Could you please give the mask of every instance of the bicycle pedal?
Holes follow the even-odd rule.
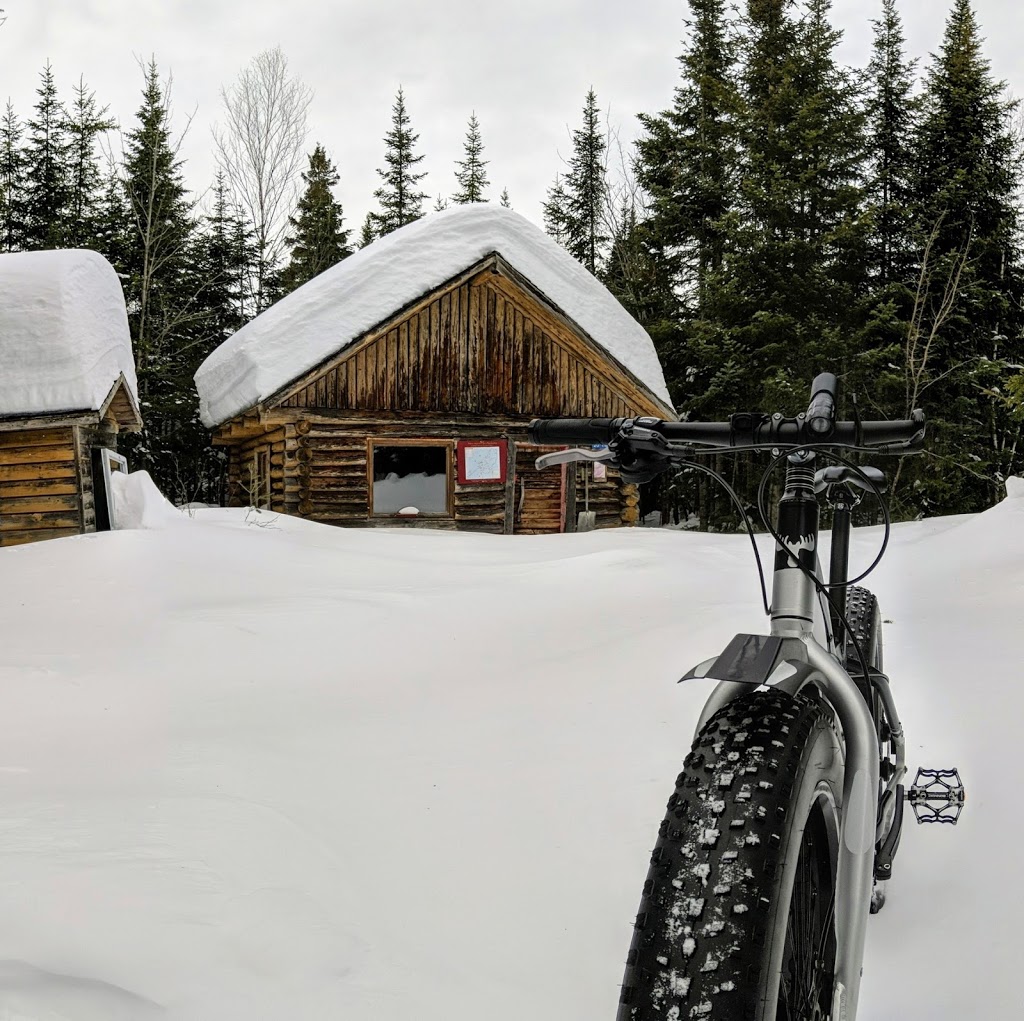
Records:
[[[955,825],[958,821],[966,800],[965,788],[956,769],[929,769],[919,768],[914,783],[906,793],[906,800],[913,809],[918,823],[941,823]]]

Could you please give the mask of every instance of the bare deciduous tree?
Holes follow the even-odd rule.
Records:
[[[266,307],[268,277],[280,259],[288,217],[296,200],[307,134],[307,113],[314,93],[300,80],[289,74],[287,60],[279,46],[258,54],[230,87],[221,89],[227,123],[213,128],[219,162],[239,202],[253,225],[257,252],[255,290],[257,313]]]

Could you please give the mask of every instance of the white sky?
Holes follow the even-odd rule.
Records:
[[[507,186],[514,208],[538,222],[544,194],[568,149],[568,129],[577,125],[587,87],[593,86],[625,143],[637,135],[636,112],[656,112],[668,105],[676,81],[685,7],[681,0],[649,0],[633,6],[618,0],[522,0],[484,5],[475,0],[137,0],[0,0],[9,20],[0,30],[0,103],[10,96],[21,118],[30,116],[40,69],[49,58],[65,99],[80,74],[125,127],[133,122],[142,80],[137,61],[154,55],[162,69],[173,71],[177,127],[194,111],[196,115],[183,149],[189,186],[201,191],[213,177],[211,126],[219,115],[219,91],[258,51],[280,43],[295,72],[315,91],[308,148],[321,141],[342,175],[337,191],[354,232],[371,207],[395,90],[402,83],[428,175],[423,186],[432,197],[454,191],[453,162],[460,157],[468,114],[475,108],[481,123],[493,199]],[[1018,56],[1024,32],[1024,6],[1016,0],[975,0],[994,70],[1017,95],[1024,95],[1024,65]],[[865,63],[880,0],[834,0],[835,23],[847,32],[841,55],[850,63]],[[911,54],[923,56],[937,48],[950,4],[947,0],[900,0]]]

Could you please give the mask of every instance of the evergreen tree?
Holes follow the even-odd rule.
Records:
[[[728,272],[718,274],[714,283],[721,320],[745,354],[751,405],[797,410],[805,395],[807,380],[826,367],[842,373],[858,342],[864,286],[865,225],[861,212],[863,196],[860,184],[864,151],[863,118],[851,73],[837,65],[834,54],[842,35],[829,24],[830,0],[809,0],[799,21],[791,15],[791,0],[748,0],[739,133],[741,149],[738,215],[730,232]]]
[[[993,78],[970,0],[954,0],[941,46],[926,74],[923,121],[917,141],[916,199],[920,215],[923,287],[917,307],[919,332],[911,331],[906,374],[908,403],[921,402],[934,418],[931,468],[920,481],[923,508],[932,514],[981,510],[999,498],[1002,478],[1023,468],[1020,424],[1010,419],[1001,394],[1013,368],[1022,362],[1022,283],[1017,196],[1022,164],[1008,124],[1016,105],[1005,98],[1005,86]],[[953,284],[956,298],[942,322],[936,320],[934,310]]]
[[[419,182],[426,176],[426,172],[416,172],[416,168],[423,158],[422,154],[415,154],[415,145],[419,138],[411,129],[403,91],[400,86],[392,112],[392,128],[385,136],[385,168],[377,171],[384,184],[373,193],[379,202],[380,212],[374,215],[374,233],[376,237],[383,236],[423,216],[422,204],[427,195],[418,190]]]
[[[689,312],[713,314],[708,308],[708,275],[721,270],[726,252],[725,218],[732,208],[737,176],[737,118],[739,103],[735,73],[737,42],[726,16],[726,0],[690,0],[689,45],[679,58],[681,79],[675,90],[672,107],[658,115],[639,115],[645,133],[638,142],[637,177],[650,196],[650,211],[643,230],[660,265],[662,284],[667,293],[693,292],[695,305]]]
[[[0,251],[9,252],[21,250],[26,239],[24,180],[25,160],[21,147],[22,127],[9,99],[5,113],[0,123]]]
[[[600,126],[600,118],[594,89],[589,89],[583,111],[583,126],[573,132],[573,149],[565,184],[568,197],[565,248],[593,274],[597,275],[608,238],[605,232],[605,218],[608,189],[604,161],[606,141]]]
[[[115,121],[107,116],[107,107],[98,108],[94,93],[86,88],[83,78],[76,87],[71,114],[66,123],[69,140],[70,199],[69,216],[66,231],[66,244],[71,247],[98,248],[100,225],[98,221],[103,182],[96,151],[98,139],[101,135],[117,126]]]
[[[41,84],[37,91],[38,100],[35,107],[35,117],[28,122],[29,135],[25,149],[26,175],[25,203],[26,247],[30,249],[49,249],[65,247],[71,198],[70,168],[71,144],[66,131],[67,118],[66,111],[58,96],[51,65],[47,64],[41,75]]]
[[[337,170],[322,146],[318,144],[310,155],[308,169],[302,175],[306,188],[299,201],[296,215],[289,219],[292,231],[286,242],[291,248],[290,260],[282,275],[283,292],[287,294],[352,253],[348,243],[349,231],[343,225],[344,219],[341,205],[334,197],[332,190],[340,180]]]
[[[376,227],[374,214],[371,212],[366,215],[360,233],[360,238],[358,244],[359,249],[364,248],[373,243],[377,239],[378,235]]]
[[[144,87],[135,125],[127,132],[123,171],[123,184],[130,220],[123,272],[145,428],[126,442],[136,467],[147,468],[164,491],[180,499],[193,499],[210,485],[211,471],[205,435],[198,423],[198,405],[192,378],[202,346],[206,312],[198,298],[204,285],[197,243],[196,222],[171,131],[169,97],[154,61],[144,67]]]
[[[511,209],[511,202],[507,188],[503,188],[500,198],[500,203],[501,207]]]
[[[894,283],[905,283],[912,271],[913,247],[911,240],[913,172],[913,139],[917,108],[913,95],[916,61],[908,61],[905,55],[905,39],[896,0],[883,0],[882,18],[874,21],[874,50],[867,71],[867,135],[869,160],[867,194],[874,220],[869,253],[869,271],[873,281],[883,289]]]
[[[482,160],[483,147],[477,118],[474,111],[470,117],[464,147],[464,160],[456,162],[457,169],[455,175],[460,189],[452,197],[452,201],[458,204],[478,203],[488,201],[483,195],[489,183],[486,170],[489,161]]]
[[[222,169],[217,175],[212,191],[212,201],[209,213],[205,216],[203,235],[197,240],[202,264],[201,276],[205,284],[200,296],[206,313],[203,319],[204,340],[194,358],[197,366],[221,343],[249,321],[252,304],[249,289],[250,276],[257,257],[257,247],[252,230],[241,211],[235,204],[225,175]]]
[[[436,199],[433,209],[434,212],[440,212],[446,210],[449,206],[448,200],[445,199],[444,196],[439,194]]]
[[[549,188],[546,200],[542,205],[544,227],[549,236],[563,246],[567,248],[569,235],[569,197],[560,174],[556,174],[553,185]]]

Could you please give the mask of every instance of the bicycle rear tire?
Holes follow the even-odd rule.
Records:
[[[618,1021],[680,1021],[693,1018],[721,1021],[816,1021],[830,1018],[835,958],[834,903],[843,756],[830,709],[812,697],[769,690],[744,695],[721,708],[700,732],[679,776],[657,839],[637,918],[620,999]]]

